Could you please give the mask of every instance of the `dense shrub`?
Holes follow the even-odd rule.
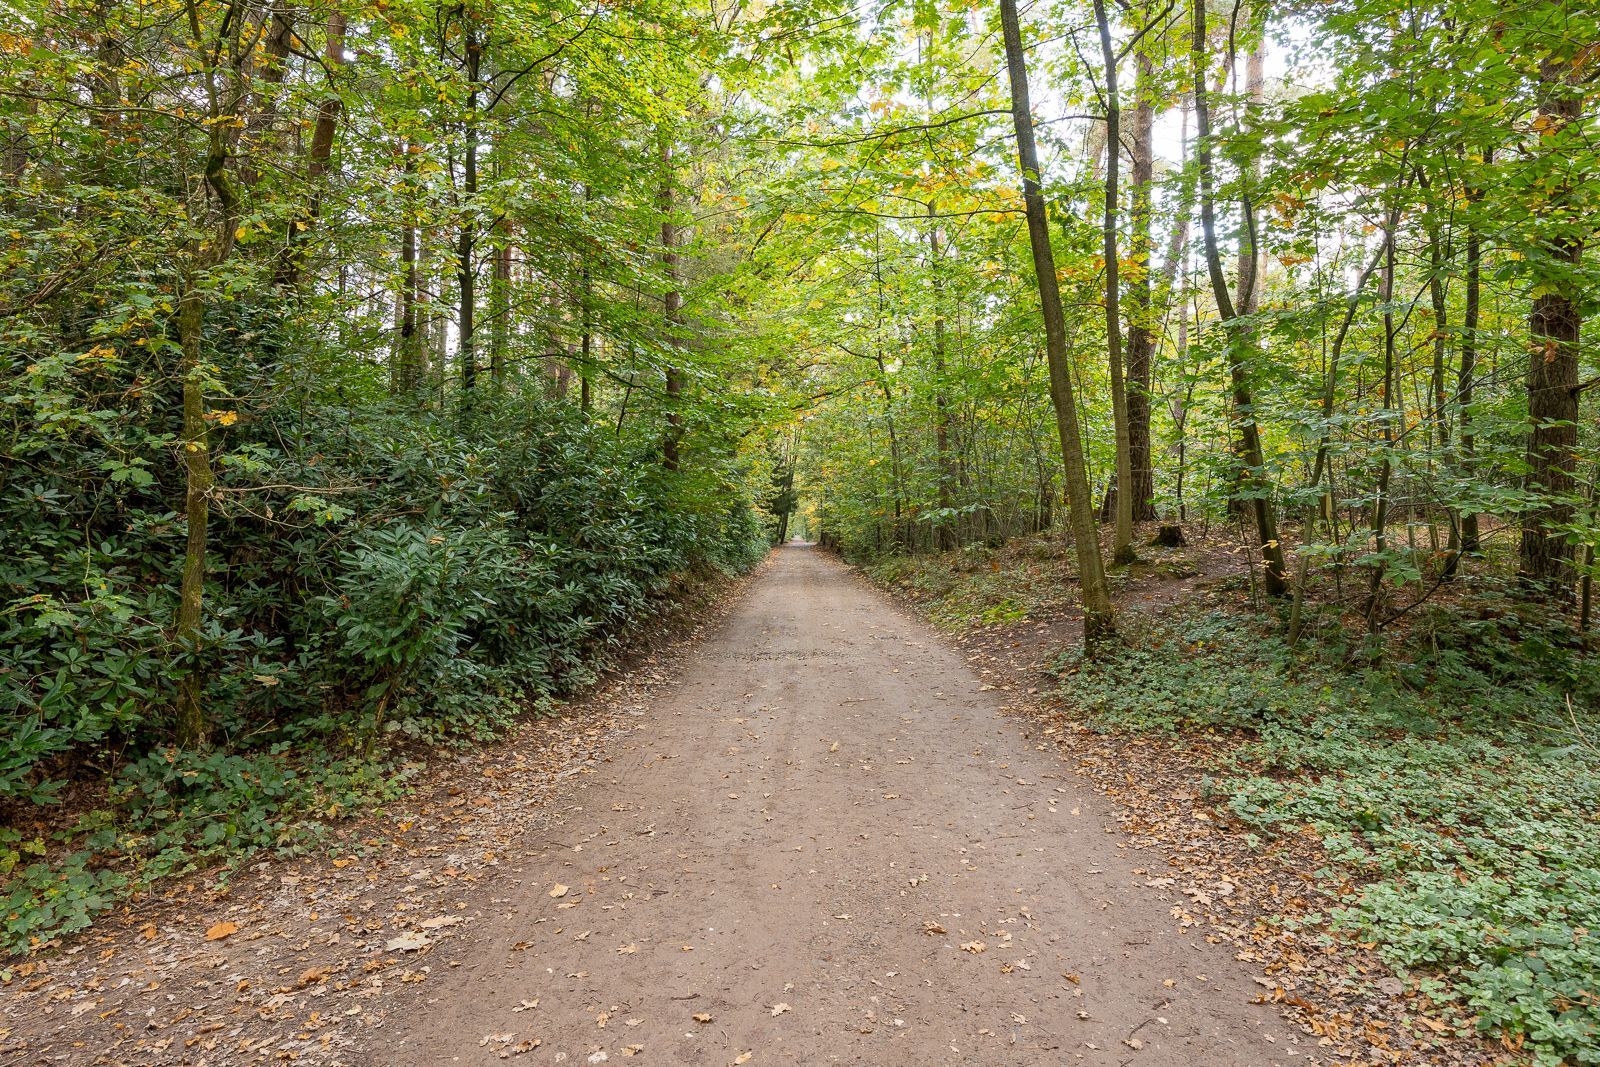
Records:
[[[358,377],[331,391],[216,421],[218,483],[211,526],[206,628],[197,648],[177,649],[170,638],[184,538],[181,473],[172,459],[172,428],[131,398],[157,368],[133,352],[128,358],[52,359],[12,365],[0,426],[7,457],[0,475],[0,827],[0,939],[15,946],[51,932],[78,928],[128,886],[214,858],[303,845],[321,819],[393,790],[396,740],[442,742],[487,736],[521,709],[538,706],[584,682],[625,623],[651,610],[676,577],[699,568],[745,568],[765,550],[765,535],[745,487],[758,481],[731,459],[699,455],[679,473],[662,469],[654,434],[620,435],[534,386],[483,389],[471,403],[441,415]],[[178,677],[198,669],[215,729],[213,751],[176,751],[171,710]],[[283,372],[232,335],[218,372],[235,395],[250,393],[255,377]],[[70,829],[41,816],[69,790],[89,816]]]

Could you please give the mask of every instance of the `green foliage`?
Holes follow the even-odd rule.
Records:
[[[1569,625],[1502,600],[1485,599],[1470,609],[1439,609],[1422,614],[1379,667],[1347,668],[1350,653],[1372,651],[1361,643],[1292,650],[1261,634],[1254,620],[1213,616],[1164,624],[1104,662],[1063,662],[1061,694],[1099,729],[1225,734],[1239,740],[1214,770],[1213,795],[1246,825],[1264,832],[1317,831],[1332,861],[1355,873],[1362,887],[1330,914],[1333,926],[1372,942],[1392,965],[1443,971],[1465,1010],[1483,1029],[1522,1033],[1543,1062],[1600,1063],[1600,948],[1591,932],[1600,928],[1600,754],[1588,740],[1600,712],[1600,672]]]
[[[0,471],[0,517],[17,535],[0,556],[0,804],[19,814],[55,802],[68,779],[101,776],[109,788],[97,815],[45,837],[4,841],[7,943],[79,929],[127,888],[204,864],[305,847],[322,821],[392,796],[409,775],[379,745],[395,741],[451,742],[490,736],[522,709],[543,706],[585,681],[628,623],[651,612],[681,575],[698,568],[742,569],[761,557],[766,537],[735,462],[707,459],[692,472],[668,473],[653,459],[654,442],[618,437],[532,391],[481,399],[467,421],[408,411],[386,399],[270,415],[232,431],[219,464],[224,491],[212,529],[211,622],[192,651],[173,647],[161,623],[173,617],[183,530],[164,505],[180,488],[158,476],[142,483],[98,462],[88,434],[12,447],[27,464]],[[170,748],[175,681],[194,661],[205,665],[207,705],[217,708],[220,749],[187,752]]]
[[[1071,606],[1065,579],[1070,557],[1052,537],[1041,535],[1012,542],[1000,550],[977,545],[939,556],[889,556],[866,565],[866,573],[875,581],[918,602],[937,626],[954,631],[1048,616]]]

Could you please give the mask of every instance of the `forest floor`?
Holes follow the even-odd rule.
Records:
[[[1000,619],[964,655],[822,551],[787,546],[714,618],[560,719],[534,721],[500,745],[458,758],[426,794],[355,824],[345,855],[260,864],[225,888],[132,906],[56,956],[16,966],[0,992],[0,1063],[223,1064],[288,1061],[354,1065],[486,1063],[744,1063],[1213,1065],[1461,1062],[1478,1058],[1479,1046],[1431,1038],[1370,959],[1311,948],[1254,921],[1266,906],[1281,912],[1303,893],[1294,863],[1247,860],[1184,771],[1152,748],[1101,746],[1039,721],[1027,681],[1056,624]],[[1319,970],[1345,973],[1338,1003],[1320,1003]]]

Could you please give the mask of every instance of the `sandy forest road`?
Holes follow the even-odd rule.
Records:
[[[1109,805],[1050,752],[1035,751],[957,655],[819,551],[788,546],[689,663],[679,685],[613,753],[609,764],[560,799],[560,811],[473,905],[482,915],[448,951],[457,965],[391,997],[384,1026],[367,1031],[354,1060],[365,1065],[638,1060],[666,1064],[1044,1064],[1245,1065],[1307,1062],[1291,1028],[1270,1008],[1251,1003],[1260,989],[1227,948],[1177,926],[1141,863],[1160,859],[1120,848]]]

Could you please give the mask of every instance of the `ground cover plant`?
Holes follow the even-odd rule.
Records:
[[[1460,1025],[1516,1035],[1541,1062],[1595,1063],[1600,1056],[1600,960],[1591,933],[1600,917],[1600,830],[1592,816],[1600,796],[1600,754],[1584,730],[1600,703],[1600,674],[1573,627],[1502,597],[1486,595],[1471,605],[1424,610],[1373,664],[1362,639],[1289,649],[1248,616],[1191,613],[1163,621],[1104,661],[1074,664],[1061,674],[1061,697],[1086,721],[1102,730],[1218,734],[1238,740],[1211,770],[1210,799],[1251,831],[1266,836],[1313,830],[1327,851],[1327,884],[1349,884],[1336,908],[1300,919],[1375,946],[1402,975],[1415,968],[1438,998],[1454,1002]]]

